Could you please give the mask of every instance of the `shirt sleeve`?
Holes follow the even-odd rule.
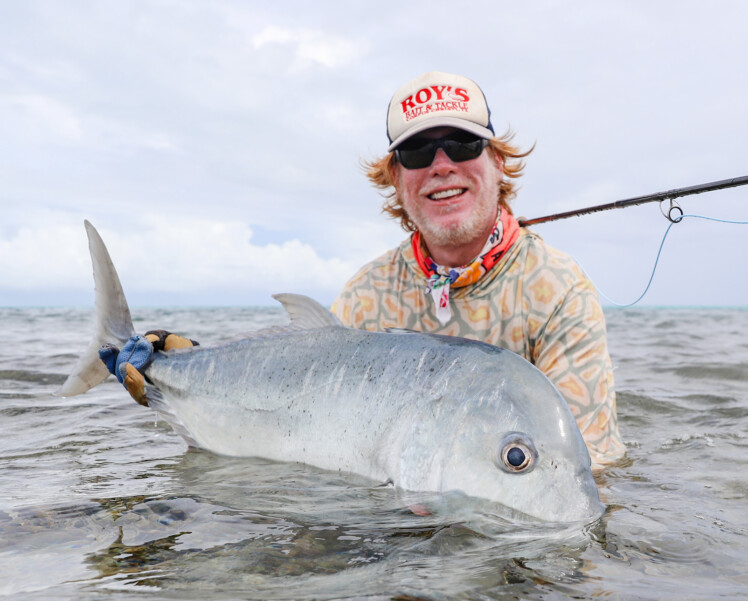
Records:
[[[402,287],[398,284],[403,280],[398,275],[404,268],[399,260],[398,249],[394,249],[362,267],[345,285],[331,307],[331,312],[337,316],[345,326],[372,331],[381,331],[387,327],[397,327],[400,304],[397,292]]]
[[[358,329],[371,329],[371,313],[378,308],[376,292],[371,276],[372,264],[368,264],[359,270],[345,285],[331,306],[331,311],[346,326]]]
[[[585,275],[580,272],[535,338],[532,353],[533,363],[544,372],[566,399],[588,447],[594,467],[610,464],[621,457],[625,451],[618,427],[612,365],[608,351],[604,316],[596,291]]]
[[[350,280],[344,287],[338,295],[331,307],[331,312],[345,325],[349,327],[357,327],[352,320],[354,302],[353,288]]]

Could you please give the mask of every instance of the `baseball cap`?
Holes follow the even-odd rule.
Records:
[[[392,151],[401,143],[416,134],[430,128],[447,126],[461,129],[472,133],[482,138],[489,139],[495,135],[490,119],[490,112],[483,92],[475,82],[463,76],[435,71],[430,71],[412,80],[399,89],[393,96],[389,106],[387,117],[387,132],[390,143],[387,151]]]

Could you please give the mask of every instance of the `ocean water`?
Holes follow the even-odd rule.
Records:
[[[254,459],[230,459],[191,449],[154,413],[133,403],[113,378],[85,395],[67,399],[52,396],[90,340],[93,312],[79,309],[0,309],[0,509],[0,596],[12,599],[408,599],[748,599],[748,309],[649,309],[607,310],[610,349],[615,367],[620,423],[628,457],[596,477],[607,512],[597,523],[571,532],[545,531],[467,515],[457,507],[441,515],[415,516],[392,490],[348,476],[294,464],[280,464]],[[238,333],[287,321],[281,309],[134,309],[137,331],[160,327],[185,333],[205,344]]]

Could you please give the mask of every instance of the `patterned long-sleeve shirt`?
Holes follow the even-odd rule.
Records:
[[[618,428],[612,369],[607,346],[604,316],[594,287],[575,262],[567,255],[548,246],[538,235],[523,228],[518,239],[494,267],[474,284],[452,290],[449,299],[452,317],[444,326],[439,323],[431,297],[427,295],[427,280],[414,255],[410,239],[362,268],[346,285],[331,309],[345,325],[371,331],[382,331],[388,328],[403,328],[475,339],[508,349],[522,356],[542,370],[566,399],[587,445],[595,468],[610,463],[623,456],[624,448]]]

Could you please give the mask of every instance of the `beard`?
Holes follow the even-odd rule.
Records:
[[[434,222],[416,206],[410,211],[405,203],[406,210],[411,219],[421,233],[427,244],[433,244],[437,246],[447,246],[454,247],[472,243],[479,237],[487,238],[495,222],[498,202],[494,201],[490,203],[480,203],[467,218],[457,222],[445,225]]]
[[[447,224],[435,222],[426,212],[418,200],[412,198],[406,193],[401,194],[399,199],[408,216],[420,232],[427,245],[455,247],[475,242],[478,237],[487,238],[495,223],[499,202],[499,186],[502,173],[496,168],[496,177],[486,189],[475,204],[470,214],[462,220]],[[449,209],[445,208],[442,214],[448,213]]]

